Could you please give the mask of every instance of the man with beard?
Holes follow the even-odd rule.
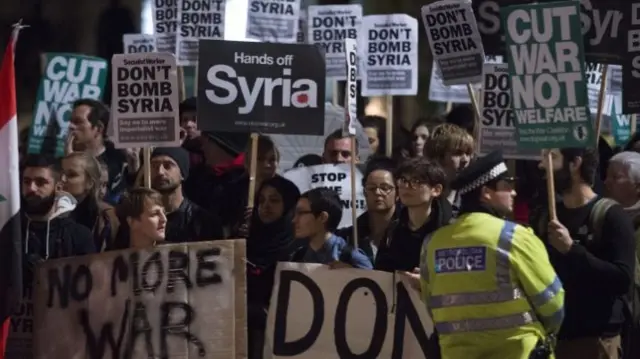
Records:
[[[552,336],[559,328],[562,321],[564,292],[561,284],[549,261],[543,244],[529,229],[503,219],[513,210],[514,180],[510,178],[501,153],[494,152],[473,162],[459,174],[453,185],[461,197],[461,214],[455,222],[436,231],[424,241],[421,252],[420,275],[421,294],[431,313],[440,344],[442,359],[466,358],[547,359],[551,354]]]
[[[151,166],[152,188],[161,193],[167,218],[166,241],[171,242],[179,242],[202,241],[220,239],[224,238],[221,222],[218,218],[184,197],[182,184],[189,172],[189,153],[181,147],[169,148],[155,148],[151,156]]]
[[[551,163],[541,162],[540,167],[553,170],[555,189],[562,199],[557,203],[557,218],[550,218],[548,211],[542,213],[533,223],[539,237],[545,241],[551,261],[566,289],[566,316],[559,333],[556,354],[557,359],[574,358],[586,359],[595,358],[618,358],[621,347],[620,334],[625,322],[626,296],[630,291],[633,282],[635,245],[632,222],[621,206],[611,200],[601,198],[591,189],[598,170],[598,152],[591,148],[550,149]],[[544,151],[543,158],[547,158],[548,151]]]

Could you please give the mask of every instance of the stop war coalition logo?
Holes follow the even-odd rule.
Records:
[[[274,44],[224,41],[202,41],[200,45],[198,85],[198,104],[199,118],[216,119],[215,121],[203,121],[201,126],[204,131],[251,132],[309,135],[324,135],[324,117],[325,67],[323,57],[319,49],[312,45]]]

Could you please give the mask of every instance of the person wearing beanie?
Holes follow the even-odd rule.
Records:
[[[151,187],[162,195],[162,200],[166,213],[167,220],[166,231],[166,241],[175,243],[223,239],[222,227],[218,218],[188,199],[183,194],[183,182],[189,175],[189,153],[181,147],[159,147],[152,150],[150,163],[151,181]]]

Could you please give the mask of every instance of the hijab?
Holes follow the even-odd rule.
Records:
[[[264,267],[272,266],[278,261],[285,260],[291,249],[294,238],[294,231],[292,221],[296,204],[300,196],[300,193],[296,185],[283,177],[277,176],[263,182],[258,192],[258,196],[266,186],[274,188],[282,197],[283,203],[283,215],[277,220],[268,224],[261,221],[258,214],[258,207],[254,208],[251,225],[250,234],[247,241],[247,258],[250,263],[257,266]]]

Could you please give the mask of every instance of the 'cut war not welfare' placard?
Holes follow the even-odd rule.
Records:
[[[101,100],[106,80],[108,64],[104,59],[76,54],[52,53],[47,53],[45,69],[37,95],[28,145],[28,153],[37,154],[43,153],[54,154],[58,157],[64,156],[64,145],[72,110],[72,103],[79,99],[90,99]]]
[[[113,142],[116,148],[124,148],[154,146],[160,146],[171,147],[180,145],[178,111],[179,103],[178,90],[177,67],[175,58],[172,54],[164,53],[142,53],[129,55],[119,54],[113,56],[112,63],[113,104],[112,117],[114,131]]]
[[[181,0],[179,3],[179,23],[177,37],[176,48],[177,64],[180,66],[194,66],[197,64],[199,47],[198,44],[200,39],[224,39],[225,0]]]
[[[570,147],[584,147],[595,145],[594,130],[590,116],[580,16],[579,3],[567,2],[513,6],[501,9],[506,35],[507,52],[512,91],[512,105],[515,113],[519,147],[536,149]]]
[[[416,19],[406,14],[391,14],[389,15],[372,15],[364,17],[359,35],[358,45],[362,47],[361,51],[363,70],[359,73],[362,77],[362,96],[412,96],[417,94],[418,56],[418,23]]]

